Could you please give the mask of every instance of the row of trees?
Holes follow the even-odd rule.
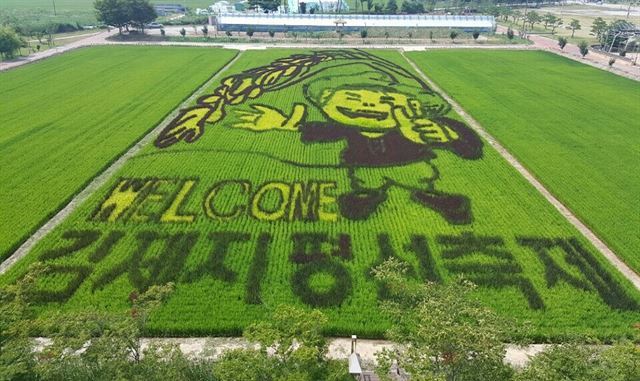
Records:
[[[327,360],[328,345],[322,333],[328,318],[319,311],[309,311],[287,306],[278,306],[269,319],[249,326],[244,333],[245,338],[257,346],[227,351],[216,361],[187,359],[177,346],[152,346],[143,350],[142,341],[150,314],[170,297],[174,285],[154,286],[142,294],[131,292],[129,311],[125,314],[112,314],[96,310],[71,314],[62,312],[44,319],[38,318],[30,301],[39,278],[47,269],[36,263],[25,277],[14,284],[0,288],[0,380],[111,380],[115,379],[156,380],[166,379],[226,381],[313,381],[320,380],[335,381],[352,380],[345,361]],[[373,275],[384,298],[380,306],[393,324],[386,336],[396,344],[377,355],[379,375],[384,376],[393,370],[410,374],[412,381],[442,380],[451,381],[482,380],[502,381],[587,380],[631,381],[640,379],[640,361],[639,338],[607,347],[569,343],[556,346],[535,357],[524,369],[514,370],[503,362],[506,351],[505,343],[524,336],[527,327],[504,320],[473,298],[474,285],[462,279],[445,284],[421,283],[411,276],[405,262],[392,258],[375,268]],[[34,352],[32,335],[43,334],[51,339],[51,344]]]
[[[141,29],[144,33],[144,25],[158,18],[155,10],[148,0],[96,0],[94,4],[98,21],[108,25],[114,26],[118,28],[121,35],[123,28],[129,29],[130,26]]]

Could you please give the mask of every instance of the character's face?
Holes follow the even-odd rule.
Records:
[[[370,89],[358,89],[349,88],[345,89],[328,89],[323,92],[320,103],[323,111],[329,118],[344,125],[358,128],[364,135],[383,134],[399,126],[394,116],[394,108],[401,107],[409,118],[423,117],[425,106],[429,109],[430,105],[423,105],[416,99],[398,92]],[[434,105],[434,107],[441,107],[441,105]]]

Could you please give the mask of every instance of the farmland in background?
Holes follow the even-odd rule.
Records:
[[[640,88],[636,82],[550,53],[536,52],[470,51],[458,50],[408,54],[418,65],[527,167],[566,205],[619,255],[631,267],[640,272],[640,236],[637,231],[640,224],[640,149],[640,131],[637,127],[640,119]]]
[[[640,295],[550,204],[487,144],[482,147],[451,111],[439,122],[458,131],[448,135],[451,141],[468,142],[459,147],[433,145],[436,158],[383,165],[386,152],[375,131],[351,126],[340,136],[341,115],[382,120],[390,118],[381,104],[393,105],[394,119],[407,122],[407,110],[436,113],[447,108],[420,109],[438,96],[422,92],[406,61],[395,51],[374,51],[372,56],[354,50],[319,50],[314,54],[297,50],[248,51],[228,69],[195,108],[189,110],[160,138],[137,154],[107,183],[0,279],[2,283],[14,281],[36,259],[49,264],[52,273],[40,280],[40,310],[45,314],[60,310],[80,310],[89,305],[114,311],[126,311],[131,291],[159,283],[177,282],[176,294],[151,317],[149,335],[238,335],[247,324],[264,318],[276,306],[283,303],[322,309],[330,319],[327,334],[381,337],[388,324],[376,306],[385,293],[370,277],[370,269],[390,255],[410,263],[415,281],[451,281],[461,274],[480,285],[475,295],[502,315],[533,323],[526,335],[538,341],[562,339],[579,333],[604,338],[628,335],[638,320]],[[468,211],[445,204],[428,207],[416,200],[416,191],[399,185],[420,181],[429,169],[440,173],[431,193],[467,199],[472,207]],[[377,197],[378,207],[368,216],[363,198],[342,203],[360,182],[371,182],[378,179],[389,185]],[[200,135],[185,127],[203,118],[209,120]],[[366,166],[351,156],[373,151]],[[348,106],[363,99],[369,112]],[[145,110],[145,116],[160,118],[154,110]],[[420,138],[409,130],[405,134],[417,142]],[[364,151],[352,150],[358,141]],[[210,75],[219,68],[213,61]],[[503,109],[490,105],[498,114]]]
[[[147,47],[99,47],[79,50],[16,69],[0,73],[0,119],[2,123],[0,130],[0,179],[2,186],[0,201],[3,206],[0,215],[0,258],[5,259],[22,242],[84,187],[94,176],[157,124],[182,101],[234,56],[235,52],[217,49]]]

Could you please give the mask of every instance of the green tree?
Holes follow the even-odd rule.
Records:
[[[281,380],[302,381],[331,380],[352,380],[347,371],[347,365],[343,362],[326,360],[328,345],[321,331],[327,323],[327,318],[320,311],[306,311],[298,308],[287,306],[279,306],[269,319],[252,325],[245,330],[244,335],[249,341],[258,345],[258,349],[246,349],[230,351],[224,354],[214,367],[214,374],[219,381],[248,381],[259,380],[270,381]]]
[[[96,11],[97,20],[107,25],[111,25],[117,27],[119,31],[119,34],[122,34],[122,29],[128,25],[131,20],[126,0],[96,0],[94,3],[94,7]]]
[[[513,18],[513,23],[514,23],[519,19],[522,17],[522,13],[520,11],[516,10],[511,13],[512,20]]]
[[[551,22],[550,26],[552,27],[551,33],[554,34],[556,29],[563,24],[563,20],[560,18],[556,18],[555,20],[551,20],[554,22]]]
[[[576,30],[580,30],[581,28],[581,26],[579,20],[575,19],[572,19],[569,25],[571,30],[572,30],[572,34],[571,36],[573,39]]]
[[[592,22],[591,32],[595,34],[599,40],[601,39],[602,35],[606,32],[608,25],[606,21],[600,17],[598,17]]]
[[[179,32],[182,37],[185,38],[186,36],[186,31],[184,27],[182,28],[181,28]]]
[[[388,0],[386,5],[385,7],[385,11],[388,13],[393,14],[397,13],[398,8],[396,0]]]
[[[140,29],[144,34],[144,25],[156,19],[157,15],[154,8],[150,3],[149,0],[125,0],[127,7],[127,11],[129,16],[129,20],[132,25]]]
[[[388,374],[392,364],[396,362],[407,372],[412,375],[411,381],[444,380],[508,380],[513,371],[502,362],[506,352],[505,343],[507,336],[504,328],[509,326],[476,300],[471,298],[472,284],[460,279],[444,285],[418,282],[408,276],[408,265],[392,257],[374,269],[372,274],[387,296],[381,304],[381,308],[389,317],[393,326],[387,333],[387,337],[396,344],[393,348],[382,351],[377,355],[379,375]]]
[[[561,49],[562,51],[566,45],[568,41],[567,38],[560,36],[558,39],[558,44]]]
[[[587,55],[589,51],[588,48],[589,46],[587,42],[583,40],[578,44],[578,46],[580,53],[583,58]]]
[[[208,26],[206,25],[204,25],[201,29],[202,32],[206,39],[207,37],[208,39]]]
[[[587,381],[596,380],[619,381],[630,381],[640,379],[640,349],[631,342],[621,342],[607,348],[599,346],[569,343],[552,346],[534,357],[521,372],[516,375],[515,381],[545,381],[566,380]]]
[[[10,58],[14,57],[15,52],[25,45],[26,43],[13,29],[7,26],[4,27],[0,26],[0,55],[5,57]]]
[[[534,24],[541,22],[542,20],[541,16],[536,12],[535,11],[532,11],[528,12],[525,18],[525,22],[530,24],[530,29],[533,29]]]
[[[281,2],[280,0],[249,0],[249,5],[252,7],[260,6],[261,7],[263,11],[274,11],[278,9],[278,6],[280,6]]]
[[[401,8],[401,12],[409,14],[417,14],[424,13],[425,11],[423,3],[415,0],[407,0],[402,3]]]

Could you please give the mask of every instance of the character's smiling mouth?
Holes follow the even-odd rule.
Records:
[[[351,118],[362,118],[375,119],[380,121],[384,120],[388,118],[389,114],[388,112],[377,111],[373,110],[364,110],[360,109],[358,110],[354,110],[344,107],[338,106],[337,109],[339,112]]]

